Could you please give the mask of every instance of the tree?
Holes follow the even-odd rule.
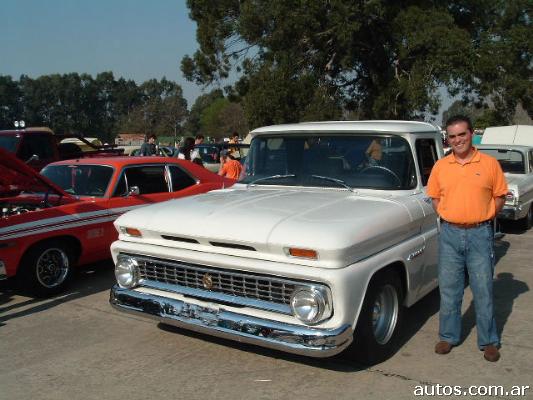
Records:
[[[198,24],[197,37],[201,48],[193,55],[183,57],[181,68],[186,78],[204,86],[226,79],[233,67],[243,76],[231,89],[242,99],[251,126],[301,120],[308,118],[326,119],[343,111],[354,112],[361,118],[422,118],[428,114],[435,115],[440,104],[439,87],[446,87],[451,95],[463,94],[467,103],[492,101],[503,116],[520,100],[528,112],[533,114],[533,100],[531,84],[532,70],[531,0],[489,0],[431,1],[409,0],[398,2],[371,1],[359,2],[332,0],[326,2],[274,0],[236,1],[187,0],[191,18]]]
[[[165,77],[160,82],[155,79],[149,80],[140,85],[139,89],[140,99],[139,103],[132,106],[127,113],[119,121],[118,126],[120,131],[135,132],[142,132],[146,134],[155,134],[159,136],[173,136],[174,132],[181,135],[181,127],[187,115],[187,103],[183,96],[182,88],[174,82],[168,81]]]
[[[8,128],[13,127],[13,121],[23,119],[27,126],[48,126],[58,133],[78,133],[87,136],[94,136],[106,142],[111,142],[119,131],[141,132],[172,136],[183,124],[187,115],[187,104],[180,86],[164,78],[159,81],[152,79],[138,86],[134,81],[121,78],[116,80],[112,72],[101,72],[94,79],[91,75],[74,73],[45,75],[34,79],[23,75],[18,82],[7,76],[0,76],[0,126]]]
[[[184,130],[188,133],[194,136],[202,132],[201,121],[202,115],[205,109],[206,109],[214,102],[219,99],[224,98],[224,93],[220,89],[216,89],[208,93],[200,96],[199,96],[194,103],[191,108]]]
[[[12,129],[14,121],[22,119],[22,109],[21,98],[22,94],[18,85],[10,76],[0,76],[0,129]]]

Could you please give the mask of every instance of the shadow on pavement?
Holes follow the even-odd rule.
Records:
[[[514,302],[520,295],[529,291],[529,287],[525,282],[514,279],[514,274],[507,272],[503,272],[498,274],[493,286],[494,300],[494,309],[499,338],[501,338],[506,324],[513,310]],[[475,325],[475,308],[473,300],[463,316],[462,342],[466,339],[473,329]]]
[[[208,342],[227,347],[264,356],[275,359],[280,359],[285,361],[297,363],[322,369],[326,369],[339,372],[355,372],[367,369],[368,367],[346,358],[341,354],[328,358],[314,358],[287,353],[250,344],[238,342],[192,331],[162,323],[158,323],[157,327],[164,331],[202,340]]]
[[[495,267],[498,263],[507,253],[510,247],[510,243],[506,240],[500,239],[501,240],[495,240],[494,243]]]
[[[9,320],[29,315],[50,309],[58,305],[103,291],[110,289],[114,282],[114,270],[112,260],[105,261],[76,268],[70,287],[63,293],[50,298],[32,298],[24,294],[17,288],[15,280],[0,281],[0,327],[6,324]]]
[[[513,234],[518,235],[526,233],[528,231],[525,229],[520,227],[519,224],[513,221],[500,221],[499,223],[500,231],[505,234],[510,233],[508,234]]]
[[[345,354],[341,354],[328,358],[314,358],[285,353],[281,351],[273,350],[254,345],[229,340],[191,331],[162,323],[158,323],[158,327],[165,331],[199,339],[220,345],[273,358],[307,365],[322,369],[326,369],[341,372],[355,372],[368,369],[370,366],[359,363],[354,359],[350,359],[349,353]],[[419,331],[429,318],[431,318],[439,310],[439,295],[438,290],[434,290],[413,306],[405,311],[405,318],[399,342],[398,351]]]

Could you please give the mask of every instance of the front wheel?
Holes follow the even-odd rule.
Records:
[[[389,270],[378,274],[371,280],[357,324],[354,335],[354,341],[348,351],[356,360],[368,365],[372,365],[383,361],[392,355],[397,346],[403,320],[403,289],[397,273]]]
[[[32,294],[41,297],[47,297],[58,293],[64,290],[68,284],[72,273],[73,256],[64,244],[57,241],[50,241],[41,243],[32,248],[26,253],[22,259],[19,273],[17,275],[19,282],[23,288]]]

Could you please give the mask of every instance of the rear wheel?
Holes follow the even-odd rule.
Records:
[[[41,297],[47,297],[58,293],[64,290],[69,283],[72,273],[72,265],[74,257],[67,247],[58,241],[47,241],[39,244],[30,249],[24,256],[21,262],[20,270],[17,276],[20,283],[23,288],[32,294]]]
[[[362,309],[359,317],[354,335],[354,341],[347,353],[358,361],[370,365],[378,363],[390,357],[397,347],[403,316],[403,292],[401,283],[397,273],[392,271],[386,271],[379,274],[373,278],[367,291]]]

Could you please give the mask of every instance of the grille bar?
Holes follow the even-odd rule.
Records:
[[[237,271],[216,268],[193,264],[135,256],[138,263],[141,282],[144,286],[151,286],[151,282],[219,293],[230,296],[289,306],[291,297],[296,288],[308,284],[291,281],[271,276],[249,274]],[[209,280],[213,283],[204,284],[203,280]]]

